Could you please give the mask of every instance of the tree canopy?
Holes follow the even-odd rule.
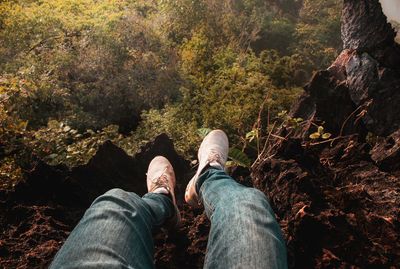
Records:
[[[195,146],[199,139],[196,131],[200,128],[223,128],[229,133],[235,145],[243,146],[246,134],[253,130],[256,122],[277,118],[280,112],[288,109],[314,71],[326,67],[337,55],[341,48],[340,31],[340,18],[341,0],[318,1],[204,0],[132,0],[128,1],[106,0],[4,0],[0,4],[0,162],[4,165],[24,166],[21,155],[36,154],[53,163],[86,162],[99,143],[110,138],[132,154],[138,146],[161,132],[166,132],[174,139],[180,151],[188,156],[195,154]]]

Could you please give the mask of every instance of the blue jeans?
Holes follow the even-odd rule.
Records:
[[[174,214],[174,207],[169,197],[161,194],[148,193],[142,198],[135,194],[118,189],[113,189],[96,199],[75,228],[55,257],[49,268],[154,268],[153,256],[154,248],[152,236],[152,230],[159,227]],[[258,190],[245,187],[236,182],[223,171],[211,168],[200,175],[199,182],[204,182],[199,189],[200,197],[204,205],[206,213],[211,222],[211,228],[208,242],[204,268],[287,268],[286,248],[280,229],[273,212],[264,194]]]

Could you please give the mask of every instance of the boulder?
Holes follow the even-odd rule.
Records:
[[[305,92],[292,108],[290,115],[306,120],[303,130],[291,137],[272,141],[271,146],[253,167],[253,183],[269,197],[287,241],[290,268],[396,268],[400,262],[400,105],[400,48],[394,41],[394,31],[387,22],[378,0],[344,0],[342,23],[342,36],[345,49],[327,70],[317,72],[305,88]],[[334,141],[311,144],[307,135],[316,130],[315,124],[324,126],[325,130],[333,134]]]
[[[342,32],[342,40],[344,45],[344,49],[351,49],[361,51],[361,52],[368,51],[381,47],[392,45],[396,34],[393,28],[387,22],[387,18],[383,13],[382,8],[378,0],[362,0],[358,1],[350,0],[344,0],[343,3],[342,22],[341,26]]]

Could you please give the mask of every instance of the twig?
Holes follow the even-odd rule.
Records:
[[[27,52],[27,54],[28,54],[35,49],[40,46],[47,42],[47,41],[54,40],[62,38],[62,35],[57,35],[55,36],[51,36],[47,38],[41,40],[35,44],[30,48],[29,49]]]
[[[332,146],[333,142],[339,139],[348,138],[346,137],[350,137],[353,135],[349,135],[345,136],[340,136],[330,139],[318,142],[308,144],[311,146],[313,146],[323,144],[330,142],[332,142],[331,144]]]
[[[7,102],[11,97],[12,96],[6,95],[8,96],[2,99],[0,99],[0,104],[3,104]]]
[[[268,93],[260,107],[259,114],[258,112],[257,125],[257,134],[256,132],[257,138],[257,150],[258,156],[260,153],[260,137],[262,137],[261,128],[261,119],[262,113],[264,109],[264,107],[268,100],[269,96],[269,94]],[[268,108],[268,117],[269,115],[269,106]],[[267,126],[268,128],[268,125]]]
[[[43,39],[38,42],[31,47],[27,52],[27,54],[28,54],[35,49],[40,46],[46,43],[47,41],[60,39],[64,37],[70,38],[71,37],[75,37],[80,35],[80,32],[76,31],[77,32],[67,33],[69,32],[64,32],[64,34],[54,35]]]
[[[272,127],[270,131],[264,144],[263,150],[258,154],[257,158],[253,163],[251,166],[252,167],[257,163],[260,158],[264,153],[266,149],[270,138],[275,127],[276,123],[277,122],[274,122]]]
[[[271,134],[271,136],[282,140],[287,140],[287,138],[286,137],[278,136],[280,135]]]
[[[354,116],[361,108],[365,108],[369,107],[369,106],[372,102],[372,100],[370,100],[356,108],[346,119],[343,123],[341,127],[340,134],[339,132],[339,136],[340,138],[343,134],[344,128],[345,126],[352,116]]]

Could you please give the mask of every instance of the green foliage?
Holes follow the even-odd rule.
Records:
[[[257,129],[253,129],[253,130],[247,133],[246,132],[245,139],[248,140],[250,142],[251,142],[255,139],[258,139],[258,131]]]
[[[204,30],[208,38],[212,40],[216,46],[224,46],[228,45],[240,49],[246,49],[252,41],[257,39],[257,36],[265,21],[269,19],[272,12],[270,6],[265,1],[257,0],[243,0],[237,1],[221,0],[217,1],[213,0],[164,0],[159,2],[161,3],[161,10],[165,13],[163,28],[170,40],[175,43],[181,44],[192,37],[193,33]]]
[[[72,166],[86,163],[95,153],[100,145],[104,143],[107,140],[113,140],[122,139],[122,135],[118,134],[118,126],[110,126],[100,131],[95,132],[95,131],[89,129],[81,133],[77,130],[62,122],[53,120],[48,123],[47,127],[37,130],[30,139],[26,141],[26,145],[38,156],[50,164],[54,165],[62,163]]]
[[[325,132],[324,127],[322,126],[318,126],[317,132],[312,133],[309,137],[314,140],[321,139],[325,140],[330,138],[333,135],[330,133]]]
[[[225,130],[229,133],[238,134],[245,134],[252,126],[258,114],[261,105],[268,94],[270,99],[271,113],[275,114],[278,111],[288,108],[293,100],[298,96],[299,90],[294,88],[290,89],[277,88],[270,79],[269,75],[271,63],[250,52],[245,54],[234,52],[232,48],[225,48],[218,51],[205,63],[213,68],[205,68],[209,71],[205,73],[198,71],[199,67],[196,65],[195,69],[185,68],[185,73],[189,75],[192,83],[182,90],[183,97],[182,104],[182,113],[186,119],[195,121],[200,126],[209,126],[213,128],[221,128]],[[183,58],[183,64],[190,60]]]
[[[180,153],[189,158],[197,156],[197,148],[201,140],[197,132],[199,128],[195,122],[186,120],[179,105],[174,105],[172,106],[167,106],[163,109],[159,110],[151,110],[143,112],[142,116],[142,120],[136,131],[131,138],[133,142],[137,143],[139,141],[143,143],[150,141],[158,135],[165,132],[169,137],[173,139],[176,150]]]
[[[22,118],[29,120],[31,126],[36,128],[45,125],[49,119],[67,120],[76,127],[81,129],[88,128],[100,129],[109,124],[118,124],[123,131],[129,131],[137,125],[142,110],[161,107],[178,93],[177,81],[179,76],[175,67],[175,56],[165,44],[152,25],[151,18],[144,17],[143,10],[148,4],[141,5],[137,2],[78,0],[61,1],[57,0],[40,2],[9,1],[0,4],[0,10],[5,19],[0,32],[0,72],[4,75],[9,74],[30,82],[26,87],[27,95],[12,101],[17,105],[12,109]]]
[[[201,128],[197,130],[198,134],[199,134],[200,138],[204,139],[212,130],[213,129],[207,128]]]
[[[229,151],[229,160],[230,158],[233,162],[234,163],[229,165],[236,165],[248,168],[250,167],[252,162],[248,156],[242,151],[236,148],[231,148]]]
[[[301,118],[294,118],[289,115],[287,111],[288,110],[284,110],[279,113],[278,114],[278,119],[279,117],[282,121],[282,126],[288,129],[294,129],[295,131],[301,128],[301,124],[303,123],[303,119]]]
[[[0,161],[0,188],[4,189],[14,187],[15,185],[22,177],[23,176],[22,169],[18,164],[15,158],[9,157],[7,157],[1,160]]]
[[[257,158],[275,123],[291,130],[301,128],[303,121],[279,112],[288,109],[302,91],[301,87],[316,69],[326,67],[337,54],[341,46],[340,35],[340,12],[341,4],[339,0],[319,1],[203,0],[163,0],[157,1],[135,0],[124,1],[112,0],[49,0],[39,1],[6,0],[0,2],[0,182],[13,182],[20,174],[24,156],[32,153],[52,164],[64,163],[72,166],[87,162],[105,140],[111,140],[132,155],[145,143],[161,133],[166,133],[173,139],[178,151],[189,158],[195,158],[200,140],[210,129],[201,127],[220,128],[228,133],[232,146],[230,161],[232,165],[250,166],[251,161]],[[322,131],[317,139],[326,139],[329,134]]]
[[[0,78],[0,161],[2,156],[9,156],[20,148],[23,140],[23,136],[27,129],[28,121],[22,120],[16,115],[10,112],[10,108],[12,104],[11,101],[15,96],[22,96],[26,94],[21,88],[24,83],[25,82],[15,79]]]
[[[340,38],[341,16],[342,1],[338,0],[305,0],[300,13],[300,21],[297,25],[295,35],[297,39],[296,45],[293,48],[294,52],[303,56],[304,68],[309,72],[316,68],[324,68],[328,67],[338,54],[342,47],[342,42]]]

